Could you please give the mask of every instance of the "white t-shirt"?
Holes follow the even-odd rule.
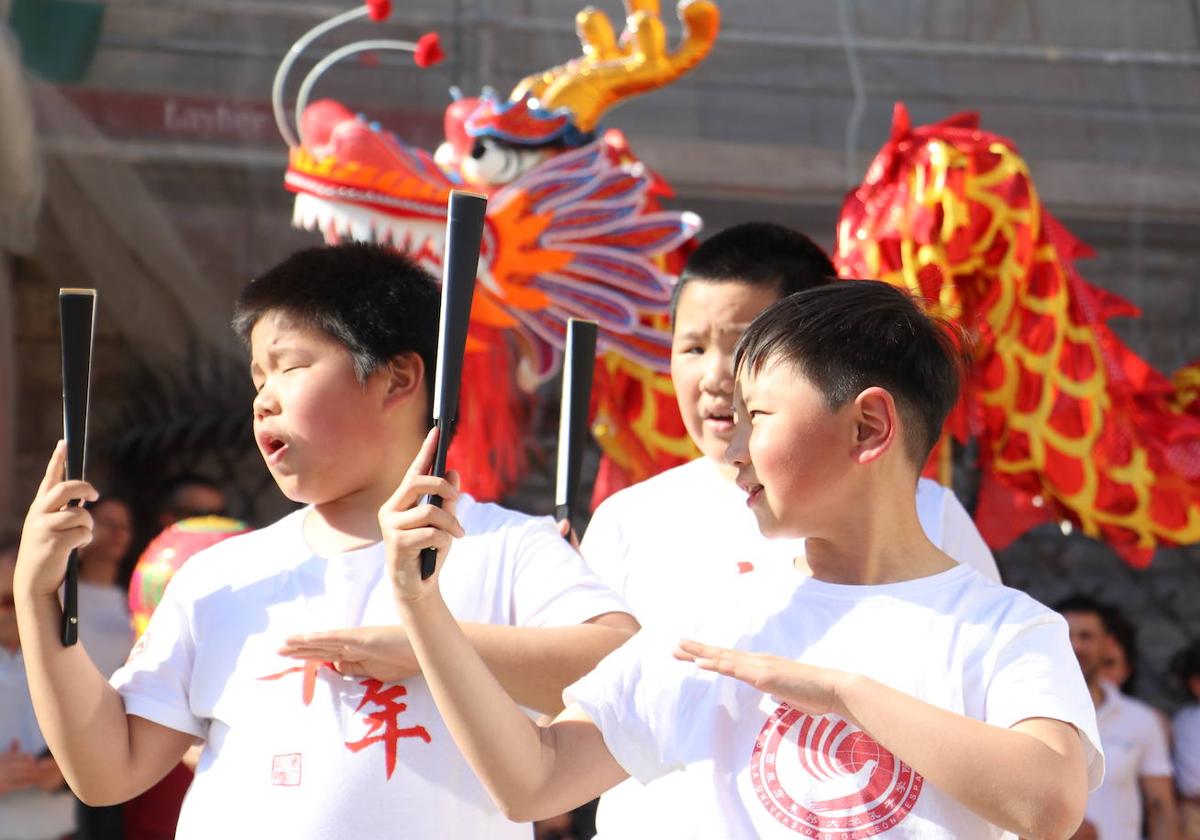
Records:
[[[591,568],[624,598],[643,627],[668,627],[690,616],[696,602],[709,600],[711,590],[728,587],[744,572],[770,567],[791,567],[793,559],[804,552],[803,540],[769,540],[760,533],[754,513],[745,506],[745,494],[721,473],[717,462],[704,456],[616,493],[597,507],[582,542],[582,551]],[[603,795],[597,815],[598,837],[614,840],[637,837],[670,837],[678,828],[677,813],[687,813],[695,799],[690,772],[668,775],[644,787],[630,779]],[[928,537],[946,553],[996,582],[1000,579],[994,559],[956,495],[934,481],[920,479],[916,494],[917,514]]]
[[[104,586],[82,581],[78,582],[79,638],[89,656],[100,672],[108,678],[124,664],[134,641],[127,592],[118,586]]]
[[[1102,684],[1103,700],[1096,710],[1097,723],[1106,761],[1106,772],[1103,784],[1089,796],[1085,818],[1095,826],[1099,840],[1132,840],[1141,836],[1142,824],[1141,777],[1171,777],[1173,772],[1163,726],[1150,706],[1134,698],[1124,695],[1112,685]]]
[[[643,784],[686,765],[692,794],[686,805],[672,805],[672,838],[834,837],[849,840],[882,834],[898,838],[997,838],[1007,836],[938,789],[859,730],[836,716],[809,717],[734,679],[711,674],[671,657],[679,634],[643,631],[565,692],[594,720],[614,758]],[[703,643],[768,653],[865,675],[929,703],[1005,728],[1033,716],[1067,721],[1082,733],[1091,787],[1098,784],[1104,772],[1093,706],[1072,651],[1064,620],[1024,594],[989,581],[964,566],[925,578],[880,586],[840,586],[781,571],[747,575],[733,582],[713,609],[702,610],[687,634]],[[627,838],[651,836],[636,827]]]
[[[228,837],[345,838],[530,838],[530,825],[510,822],[500,814],[452,741],[422,677],[391,684],[340,675],[325,665],[316,670],[312,692],[305,698],[306,675],[300,663],[276,653],[287,635],[308,631],[399,623],[381,544],[329,558],[314,555],[302,536],[303,509],[264,529],[224,541],[192,558],[171,581],[128,665],[113,677],[128,712],[207,740],[181,814],[177,837],[183,840]],[[440,576],[440,591],[458,620],[520,626],[567,626],[613,611],[628,611],[623,602],[592,575],[549,518],[533,518],[462,496],[456,513],[468,536],[455,541]]]
[[[31,788],[0,795],[0,840],[38,840],[65,835],[75,831],[75,799],[69,791],[46,792]],[[12,653],[0,647],[0,750],[7,751],[15,739],[21,751],[34,756],[40,756],[46,751],[46,744],[38,726],[31,700],[22,657],[19,651]]]
[[[1173,720],[1174,757],[1177,787],[1183,796],[1192,798],[1200,797],[1200,703],[1194,703],[1178,711]]]

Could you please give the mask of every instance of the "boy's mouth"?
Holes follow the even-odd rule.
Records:
[[[280,460],[286,452],[288,448],[288,444],[282,439],[268,433],[260,433],[258,437],[259,446],[268,465],[272,465]]]
[[[738,480],[738,485],[747,495],[746,503],[748,507],[753,506],[757,500],[761,497],[763,486],[759,484],[749,482],[745,482]]]
[[[702,417],[704,424],[718,431],[726,431],[731,430],[734,426],[734,416],[731,409],[711,409],[704,412]]]

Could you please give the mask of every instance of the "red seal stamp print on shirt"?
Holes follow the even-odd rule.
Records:
[[[773,713],[759,733],[751,758],[751,779],[758,801],[778,822],[804,836],[824,840],[857,840],[881,834],[898,825],[916,805],[924,779],[865,733],[840,718],[814,717],[783,704]]]
[[[271,784],[278,786],[298,786],[301,782],[301,753],[275,755],[272,760],[271,779]]]

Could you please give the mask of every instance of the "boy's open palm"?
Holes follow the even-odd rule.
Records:
[[[15,573],[16,592],[42,596],[55,595],[64,578],[67,559],[71,550],[91,542],[93,523],[91,515],[85,508],[68,506],[72,501],[96,501],[98,492],[86,481],[64,481],[66,446],[61,440],[55,448],[24,523]]]
[[[451,470],[445,478],[428,475],[433,465],[438,439],[438,431],[435,427],[428,434],[421,448],[397,490],[379,511],[379,519],[388,567],[396,596],[403,600],[418,600],[433,589],[453,539],[464,536],[465,532],[455,516],[455,503],[459,495],[458,474]],[[436,572],[427,580],[422,580],[420,572],[420,552],[431,547],[437,550]],[[426,495],[435,495],[443,498],[443,507],[418,503]]]
[[[279,652],[282,656],[331,663],[338,672],[348,676],[364,676],[387,683],[404,681],[418,674],[420,669],[406,633],[401,626],[372,626],[303,634],[289,637]]]
[[[767,654],[749,653],[732,649],[715,647],[683,639],[674,655],[677,659],[693,662],[702,669],[735,678],[800,710],[812,715],[836,714],[846,717],[846,713],[838,695],[838,686],[845,673],[840,671],[808,665],[784,658]]]

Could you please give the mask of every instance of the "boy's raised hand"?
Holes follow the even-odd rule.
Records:
[[[14,584],[17,593],[36,596],[55,596],[63,580],[70,551],[88,544],[92,538],[93,521],[90,513],[83,507],[68,505],[73,501],[95,501],[99,496],[94,487],[85,481],[64,481],[66,442],[59,441],[49,461],[47,469],[25,519],[16,566]]]
[[[465,536],[465,532],[454,514],[455,503],[459,495],[458,474],[452,470],[443,478],[429,475],[437,449],[438,431],[436,427],[430,431],[400,485],[379,511],[379,519],[388,565],[396,596],[403,600],[417,600],[433,590],[453,538]],[[420,551],[429,547],[437,549],[438,559],[435,574],[427,580],[422,580],[420,570]],[[424,495],[436,495],[443,499],[443,507],[419,503]]]
[[[674,655],[677,659],[693,662],[702,669],[738,679],[802,711],[815,716],[833,713],[845,718],[849,717],[839,695],[840,682],[849,675],[844,672],[808,665],[774,655],[749,653],[732,649],[715,647],[683,639]]]

